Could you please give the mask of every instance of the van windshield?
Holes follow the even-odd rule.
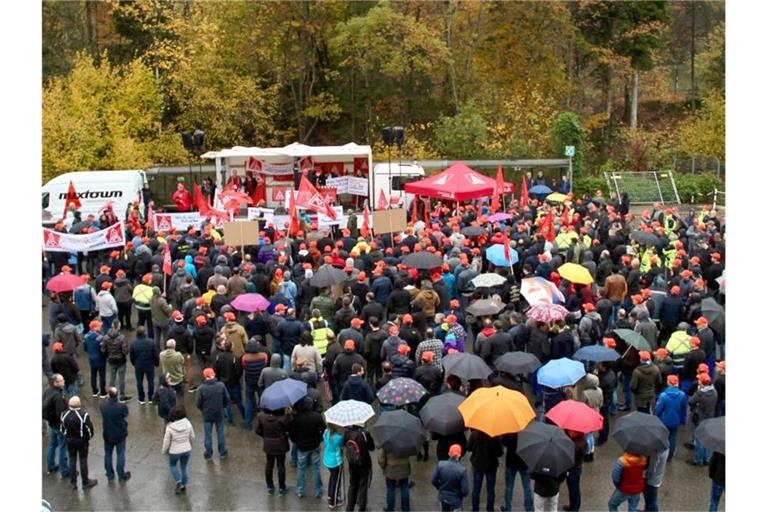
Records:
[[[50,193],[48,192],[43,192],[42,195],[42,207],[43,209],[48,208],[49,204],[50,197]]]
[[[417,177],[411,176],[391,176],[392,188],[394,190],[404,190],[404,184],[418,179]]]

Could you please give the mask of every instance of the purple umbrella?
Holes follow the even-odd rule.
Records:
[[[240,311],[251,312],[256,312],[266,310],[270,304],[269,300],[257,293],[246,293],[238,296],[231,302],[231,306]]]
[[[497,213],[487,217],[487,221],[492,222],[505,221],[513,218],[513,216],[509,214],[503,213]]]

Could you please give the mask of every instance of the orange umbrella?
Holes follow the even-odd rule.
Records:
[[[514,391],[502,386],[497,386],[489,388],[481,388],[476,390],[463,402],[458,407],[459,411],[463,418],[466,427],[479,430],[493,437],[504,434],[521,432],[535,417],[535,413],[526,397],[518,391]]]

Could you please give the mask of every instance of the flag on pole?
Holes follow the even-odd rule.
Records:
[[[193,184],[195,206],[200,213],[204,215],[208,212],[209,206],[207,202],[203,196],[200,186],[195,181]]]
[[[563,207],[563,212],[561,216],[561,224],[564,225],[568,225],[569,223],[569,213],[568,206],[564,204]]]
[[[512,261],[510,243],[506,228],[503,231],[503,237],[504,255],[505,259],[510,262],[511,267]]]
[[[363,213],[363,218],[362,233],[364,237],[368,236],[370,232],[370,211],[367,202],[366,202]]]
[[[154,229],[154,213],[151,205],[148,205],[146,212],[145,228],[148,230],[153,229]]]
[[[296,201],[291,201],[289,214],[290,216],[289,232],[291,236],[295,236],[298,232],[300,230],[300,226],[296,206]],[[293,193],[293,191],[291,190],[288,192]]]
[[[166,244],[163,261],[163,269],[164,273],[168,275],[172,275],[173,271],[170,250],[170,242],[167,240]]]
[[[428,227],[430,226],[429,209],[429,198],[424,199],[424,221],[426,226]]]
[[[414,196],[413,200],[412,201],[412,208],[411,219],[414,224],[418,221],[418,200],[419,202],[418,196]]]
[[[550,210],[542,222],[540,226],[540,233],[544,236],[546,240],[550,242],[554,241],[555,237],[555,231],[553,223],[553,210]]]
[[[66,215],[69,210],[70,205],[74,205],[77,209],[81,208],[81,202],[80,202],[72,180],[70,180],[65,202],[64,208],[64,212],[63,217],[66,217]]]
[[[385,194],[383,189],[381,189],[380,192],[379,197],[377,201],[377,207],[376,205],[377,210],[383,210],[387,208],[388,206],[388,202]]]
[[[310,210],[316,212],[321,212],[333,220],[337,219],[336,213],[332,207],[306,177],[302,175],[296,201],[296,205]]]
[[[527,183],[525,177],[523,177],[522,186],[521,185],[520,206],[522,207],[527,206],[529,198],[528,199],[528,194]]]
[[[497,171],[493,196],[492,202],[490,206],[491,213],[495,213],[501,206],[501,196],[503,195],[504,189],[503,173],[501,164],[499,164]]]

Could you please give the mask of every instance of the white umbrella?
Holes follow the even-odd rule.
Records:
[[[504,284],[507,280],[499,274],[495,273],[485,273],[475,277],[471,282],[477,287],[489,287],[500,286]]]
[[[345,400],[339,402],[327,410],[324,414],[326,422],[343,427],[364,423],[375,415],[373,408],[367,403],[355,400]]]

